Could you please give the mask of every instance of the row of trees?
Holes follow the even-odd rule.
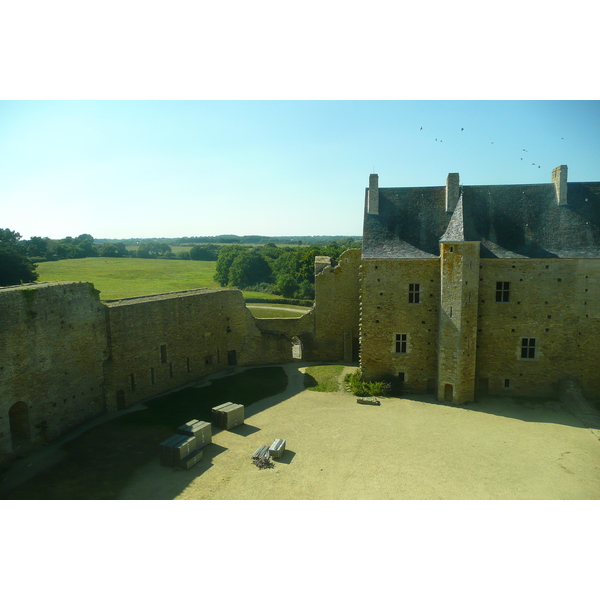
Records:
[[[35,262],[92,257],[124,257],[176,259],[209,261],[217,259],[219,246],[212,244],[195,245],[190,250],[179,253],[173,253],[170,245],[164,242],[152,241],[137,243],[135,249],[129,250],[123,242],[109,242],[98,244],[90,234],[83,234],[74,238],[68,237],[58,240],[33,236],[30,240],[18,242],[20,251]]]
[[[346,245],[332,244],[325,246],[312,246],[300,248],[277,247],[273,242],[259,248],[249,248],[238,245],[222,247],[219,252],[214,280],[222,286],[230,286],[242,289],[274,293],[288,298],[307,299],[314,299],[314,260],[316,256],[329,256],[335,259],[352,244]]]
[[[317,245],[294,247],[279,247],[271,242],[259,247],[249,247],[235,244],[223,246],[212,244],[196,244],[187,251],[175,254],[167,243],[152,241],[139,243],[131,252],[122,242],[111,242],[96,244],[93,237],[88,234],[56,240],[38,237],[23,241],[19,233],[8,229],[0,229],[0,286],[13,285],[35,281],[39,277],[35,271],[36,262],[74,258],[97,257],[127,257],[172,259],[176,258],[203,261],[217,261],[215,279],[221,286],[272,293],[289,298],[314,299],[314,256],[325,255],[337,259],[343,251],[350,247],[359,247],[361,243],[348,239],[341,243],[333,242],[327,245]]]

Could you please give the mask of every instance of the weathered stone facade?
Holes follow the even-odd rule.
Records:
[[[103,413],[105,408],[103,363],[108,354],[106,327],[106,310],[92,286],[86,283],[51,283],[4,288],[0,288],[0,450],[0,457],[20,452],[34,443],[44,442],[83,422]]]
[[[438,399],[459,403],[472,401],[477,392],[521,396],[556,396],[563,379],[577,380],[588,398],[598,398],[600,386],[600,193],[600,183],[566,183],[567,168],[563,165],[552,172],[553,184],[518,186],[461,186],[456,172],[448,175],[446,188],[372,188],[377,180],[370,176],[366,198],[377,197],[377,204],[366,202],[361,273],[361,369],[371,379],[396,378],[410,391],[436,393]]]

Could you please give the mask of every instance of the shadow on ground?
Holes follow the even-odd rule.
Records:
[[[446,406],[459,410],[473,411],[528,422],[544,422],[576,427],[587,428],[584,424],[573,414],[563,402],[556,399],[544,398],[481,397],[471,403],[459,405],[438,401],[432,394],[422,395],[414,394],[401,397],[414,401]]]
[[[294,364],[289,377],[282,366],[242,368],[227,376],[219,374],[209,383],[196,384],[143,402],[144,410],[132,410],[125,413],[114,413],[109,420],[104,416],[97,425],[87,424],[78,436],[73,432],[52,443],[52,448],[28,453],[4,470],[0,488],[0,498],[17,500],[36,499],[117,499],[136,471],[159,459],[158,444],[177,432],[177,427],[193,419],[212,421],[212,407],[229,401],[245,405],[245,419],[281,402],[303,390],[303,373],[299,371],[300,364]],[[203,459],[188,472],[181,472],[180,482],[183,489],[190,481],[211,467],[210,459],[226,449],[212,443],[204,449]],[[260,430],[246,423],[229,431],[244,438]]]

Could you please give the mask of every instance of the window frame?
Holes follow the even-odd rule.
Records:
[[[408,334],[395,334],[394,342],[395,344],[395,354],[408,354]]]
[[[496,303],[510,303],[510,281],[496,281]]]
[[[419,283],[409,283],[408,298],[408,304],[420,304],[420,297],[421,291]]]
[[[537,339],[535,338],[521,338],[521,344],[520,348],[521,352],[521,360],[532,360],[536,359],[536,353],[538,348]]]

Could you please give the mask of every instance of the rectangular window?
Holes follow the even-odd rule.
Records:
[[[165,344],[164,344],[160,346],[160,349],[161,363],[166,364],[167,362],[167,348]]]
[[[521,347],[521,359],[534,359],[536,350],[536,338],[522,338]]]
[[[154,384],[155,382],[155,373],[154,368],[150,368],[150,373],[151,383]]]
[[[509,302],[509,282],[496,282],[496,302],[501,303],[505,303]]]
[[[134,374],[132,374],[131,373],[130,378],[131,391],[134,392],[136,388]]]
[[[420,284],[409,284],[409,300],[408,298],[409,303],[413,303],[415,304],[420,303]]]
[[[191,370],[190,362],[190,358],[188,357],[186,360],[186,368],[188,374]]]
[[[407,353],[407,334],[396,334],[395,339],[395,349],[396,353]]]
[[[510,379],[505,379],[504,382],[504,388],[509,388],[510,386]]]

